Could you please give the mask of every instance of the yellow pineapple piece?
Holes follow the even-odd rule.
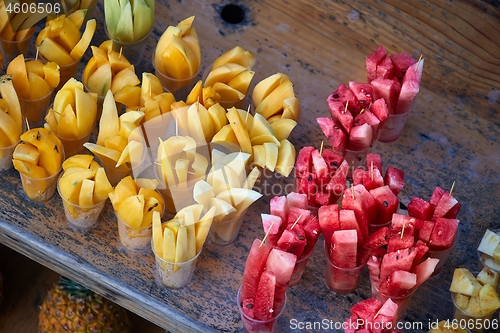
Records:
[[[479,302],[481,309],[481,313],[484,314],[490,313],[497,310],[500,306],[500,300],[496,290],[496,285],[489,284],[485,284],[479,291]]]
[[[113,188],[109,181],[105,171],[104,168],[100,167],[96,170],[96,173],[94,179],[95,183],[94,188],[94,199],[96,202],[100,202],[105,200],[108,198],[109,194],[113,192]]]
[[[460,293],[469,296],[478,296],[481,285],[469,270],[464,268],[455,268],[453,277],[451,285],[449,291],[456,293]]]
[[[22,161],[28,162],[35,165],[38,165],[39,155],[38,149],[34,146],[28,143],[19,143],[14,150],[13,155],[13,159],[17,160]]]
[[[468,307],[470,296],[465,295],[461,294],[455,294],[455,302],[458,307],[463,310],[464,310]]]
[[[480,303],[479,296],[473,296],[475,297],[470,297],[468,305],[464,310],[466,312],[470,314],[477,315],[482,313],[482,309]]]
[[[488,267],[484,266],[482,270],[480,271],[476,277],[476,278],[483,286],[487,284],[491,284],[495,286],[498,284],[499,278],[499,274]]]
[[[136,230],[140,228],[143,220],[145,200],[143,194],[139,194],[130,196],[122,200],[118,205],[116,212],[119,219],[129,227]]]

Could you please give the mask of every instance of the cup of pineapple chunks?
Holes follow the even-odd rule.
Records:
[[[226,219],[223,218],[221,221],[216,221],[214,220],[211,228],[209,234],[210,245],[215,246],[221,247],[228,246],[234,243],[239,233],[243,221],[244,211],[242,214],[234,218]]]
[[[32,37],[35,31],[35,27],[21,31],[16,32],[15,35],[16,39],[10,40],[0,38],[0,48],[2,52],[3,56],[3,68],[6,68],[9,63],[17,56],[20,54],[26,55],[28,53],[31,42]],[[10,24],[7,25],[10,27]]]

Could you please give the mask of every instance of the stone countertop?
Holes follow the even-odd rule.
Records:
[[[384,167],[392,165],[405,170],[405,186],[400,196],[401,202],[406,205],[414,195],[428,199],[437,185],[448,190],[455,181],[453,194],[461,202],[459,240],[439,276],[432,278],[419,288],[413,298],[404,321],[421,323],[422,327],[404,330],[410,332],[427,332],[430,322],[453,318],[453,307],[448,289],[455,267],[477,268],[476,248],[486,228],[499,228],[500,206],[494,202],[500,197],[500,57],[500,41],[497,33],[500,29],[500,7],[480,1],[269,1],[233,1],[244,10],[245,18],[240,24],[230,24],[221,20],[220,13],[226,2],[185,1],[157,1],[155,26],[141,63],[137,67],[138,72],[154,72],[150,59],[156,41],[167,26],[193,15],[202,46],[203,66],[209,66],[217,56],[237,45],[252,51],[256,58],[254,83],[279,71],[290,76],[303,110],[299,124],[292,133],[290,140],[298,150],[306,145],[319,146],[325,138],[314,118],[329,115],[325,99],[341,83],[365,80],[364,59],[381,44],[391,53],[407,52],[417,58],[423,53],[425,60],[424,73],[418,98],[401,137],[393,143],[376,143],[371,150],[381,155]],[[269,199],[290,191],[292,179],[266,173],[259,189],[265,195],[246,212],[239,237],[232,246],[222,249],[206,247],[199,258],[192,282],[185,289],[166,290],[153,277],[154,255],[131,255],[120,247],[115,217],[108,201],[95,229],[84,233],[71,230],[64,220],[61,200],[56,194],[47,204],[34,204],[25,198],[17,171],[11,170],[0,175],[0,242],[60,273],[81,283],[171,332],[242,332],[241,323],[235,301],[249,249],[255,238],[262,238],[260,214],[269,212]],[[309,332],[321,330],[300,330],[298,324],[329,325],[342,322],[349,316],[349,309],[354,303],[372,296],[367,273],[363,274],[359,289],[348,295],[334,295],[325,285],[324,278],[326,261],[319,240],[299,285],[289,288],[287,308],[279,320],[277,332]],[[95,16],[99,24],[93,45],[97,45],[104,40],[102,6],[100,1]],[[79,69],[91,55],[88,50]]]

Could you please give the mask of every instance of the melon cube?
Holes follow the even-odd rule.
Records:
[[[387,56],[387,52],[383,46],[379,45],[378,49],[367,57],[366,61],[367,79],[369,83],[377,77],[377,67]]]
[[[407,206],[408,210],[408,215],[417,218],[425,220],[431,220],[434,212],[434,206],[430,204],[430,203],[419,197],[413,197]]]
[[[380,308],[383,304],[379,299],[375,298],[369,298],[369,299],[361,301],[357,303],[351,308],[350,312],[352,315],[356,315],[358,318],[365,319],[369,318],[370,316],[374,316],[378,312]]]
[[[330,110],[330,114],[332,119],[346,134],[350,133],[351,129],[353,126],[353,117],[351,113],[345,110],[345,104],[338,101],[334,101],[333,94],[328,97],[327,102]]]
[[[433,250],[439,250],[446,249],[450,248],[453,244],[455,239],[458,228],[459,220],[455,219],[438,218],[436,221],[433,229],[428,243],[430,248]]]
[[[330,258],[333,264],[338,267],[345,268],[355,268],[357,265],[357,253],[358,239],[356,230],[339,230],[334,232],[331,239]]]
[[[292,192],[291,192],[286,195],[286,201],[287,207],[295,207],[303,209],[308,209],[307,195],[302,193]]]
[[[300,179],[301,178],[303,177],[308,173],[312,171],[312,159],[311,154],[312,152],[315,148],[311,146],[308,146],[304,147],[300,150],[296,160],[295,166],[296,178]]]
[[[331,145],[333,150],[343,155],[345,151],[347,145],[348,137],[344,131],[333,119],[325,117],[320,117],[315,119],[323,132],[327,138]]]
[[[359,126],[352,127],[349,133],[349,138],[348,149],[357,151],[358,150],[364,150],[369,149],[373,141],[374,132],[372,126],[366,123]]]
[[[296,262],[297,258],[294,254],[286,252],[276,248],[273,248],[270,252],[266,262],[266,270],[271,271],[275,274],[276,278],[276,285],[287,285],[290,279],[294,269]]]
[[[395,167],[391,166],[389,166],[386,171],[385,175],[384,176],[384,183],[389,186],[395,195],[397,195],[400,193],[404,186],[404,171]]]
[[[321,230],[324,236],[326,247],[328,249],[330,249],[331,243],[331,237],[335,231],[340,230],[339,209],[338,204],[333,204],[331,205],[321,206],[318,210],[318,219]]]
[[[375,200],[377,209],[377,215],[372,224],[384,224],[392,220],[394,214],[397,212],[399,205],[399,201],[397,197],[390,189],[387,185],[386,185],[370,190],[369,192]],[[376,169],[378,173],[378,169]]]
[[[280,217],[282,221],[287,221],[288,211],[287,200],[285,196],[274,196],[270,201],[270,213],[273,215],[278,216]]]

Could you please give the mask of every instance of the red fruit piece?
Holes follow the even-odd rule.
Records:
[[[419,240],[418,239],[413,249],[416,253],[416,255],[414,259],[412,267],[413,266],[414,267],[420,263],[421,261],[425,256],[428,251],[428,247],[427,246],[423,241]]]
[[[306,244],[306,239],[304,231],[302,225],[295,225],[292,230],[290,228],[291,226],[287,227],[283,232],[277,243],[278,248],[286,252],[294,254],[298,258],[302,257],[302,253]]]
[[[292,192],[291,192],[286,195],[286,204],[288,208],[293,207],[301,208],[302,209],[306,209],[308,208],[307,195],[302,193]]]
[[[254,299],[252,298],[248,298],[250,299],[243,299],[241,303],[241,306],[243,311],[247,317],[251,318],[255,318],[254,311]]]
[[[439,200],[444,193],[445,192],[441,187],[437,186],[434,190],[429,201],[430,204],[436,207],[439,201]]]
[[[385,185],[371,190],[369,192],[375,200],[377,208],[377,215],[373,223],[379,225],[384,224],[390,221],[395,213],[398,211],[399,201],[397,197],[390,189],[387,185]],[[377,174],[379,169],[374,169],[377,170]]]
[[[331,242],[331,237],[335,231],[340,230],[339,209],[338,204],[333,204],[331,205],[323,206],[318,209],[318,221],[325,240],[326,248],[330,250]]]
[[[404,53],[400,53],[392,55],[390,57],[394,66],[394,74],[401,82],[406,72],[410,66],[414,65],[417,61],[412,56],[407,53],[403,52]]]
[[[417,275],[408,271],[404,270],[396,270],[389,275],[386,280],[381,280],[379,291],[385,295],[392,297],[400,297],[408,295],[417,282]]]
[[[332,203],[331,194],[328,192],[318,192],[315,196],[315,200],[316,206],[323,206]],[[334,201],[336,202],[338,199]]]
[[[431,220],[432,216],[433,216],[434,208],[430,203],[418,197],[413,197],[407,206],[408,210],[408,215],[419,219],[427,220]]]
[[[297,208],[299,207],[289,207],[288,216],[286,223],[287,226],[291,224],[296,224],[303,225],[309,218],[311,214],[311,211],[307,209]]]
[[[383,173],[381,157],[379,154],[372,153],[368,153],[366,157],[366,169],[369,170],[373,167],[374,168],[378,169],[381,175]]]
[[[311,215],[309,219],[306,223],[304,227],[304,230],[307,241],[306,245],[303,252],[303,256],[307,256],[314,248],[315,244],[316,244],[320,234],[321,234],[321,229],[318,218],[315,216]]]
[[[434,212],[432,218],[432,220],[436,220],[436,219],[441,217],[445,217],[448,212],[457,204],[458,204],[458,200],[453,197],[448,191],[445,191],[441,196],[436,206],[435,207]]]
[[[361,184],[362,186],[363,184],[364,179],[364,175],[366,172],[364,169],[360,168],[355,168],[352,177],[352,184],[353,186]]]
[[[342,154],[343,155],[347,146],[348,136],[331,118],[322,117],[316,118],[317,122],[325,135],[329,141],[332,147],[332,149]]]
[[[369,225],[374,221],[377,215],[377,208],[375,200],[363,185],[356,185],[352,187],[345,190],[342,200],[342,207],[345,209],[350,209],[354,211],[363,236],[363,238],[359,241],[362,241],[367,238],[368,234]]]
[[[263,227],[264,234],[268,235],[266,239],[271,246],[275,246],[280,236],[280,230],[282,225],[282,221],[281,217],[269,214],[261,214],[261,216]]]
[[[380,248],[386,245],[387,245],[388,241],[389,241],[390,231],[388,227],[382,227],[369,236],[367,240],[365,241],[363,245],[363,249],[371,249]]]
[[[299,180],[298,187],[298,193],[302,193],[307,195],[308,203],[309,206],[316,206],[315,197],[315,196],[318,191],[318,187],[316,181],[316,175],[313,173],[309,173]]]
[[[350,313],[357,316],[358,318],[365,319],[369,318],[371,316],[376,315],[379,310],[383,304],[379,299],[375,298],[370,298],[363,301],[361,301],[357,303],[350,309]]]
[[[389,166],[386,171],[385,175],[384,176],[384,182],[386,186],[387,184],[396,196],[400,193],[404,186],[404,171],[395,167],[391,166]]]
[[[408,271],[411,269],[414,258],[416,254],[411,248],[408,249],[400,250],[393,252],[389,252],[383,257],[380,269],[380,280],[382,281],[388,277],[392,272],[399,270]]]
[[[377,67],[377,78],[384,79],[392,79],[394,76],[394,67],[392,61],[390,57],[386,57]]]
[[[300,149],[300,150],[296,160],[295,166],[296,178],[301,178],[312,171],[312,159],[311,154],[312,152],[315,148],[311,146],[307,146]]]
[[[347,135],[350,131],[353,125],[353,115],[345,108],[345,104],[341,102],[332,100],[330,99],[331,95],[327,100],[330,111],[330,114],[333,121],[340,126],[340,127]]]
[[[453,244],[457,230],[458,230],[459,220],[455,219],[438,218],[435,223],[428,243],[430,249],[435,250],[439,250],[446,249],[450,248]]]
[[[349,140],[347,148],[351,150],[362,150],[369,149],[372,144],[373,140],[373,134],[374,136],[373,127],[366,123],[359,126],[355,126],[351,128],[349,135]]]
[[[382,99],[386,102],[389,115],[390,114],[394,114],[397,102],[398,102],[398,97],[401,90],[401,84],[397,80],[387,79],[377,79],[370,81],[374,89],[374,100]],[[378,114],[374,110],[370,110],[375,114]]]
[[[256,292],[260,277],[266,266],[266,262],[272,248],[265,244],[261,244],[261,240],[255,239],[249,252],[246,262],[242,280],[241,295],[241,299],[246,299],[255,298]]]
[[[276,278],[276,284],[286,286],[290,279],[297,260],[297,258],[294,254],[286,252],[276,248],[273,248],[269,254],[266,264],[266,271],[271,271],[275,274]]]
[[[363,175],[363,184],[368,191],[379,188],[384,186],[384,182],[383,178],[378,169],[374,168],[373,169],[368,169]]]
[[[349,166],[348,162],[344,160],[329,182],[325,188],[325,190],[329,192],[332,196],[331,201],[336,202],[344,192],[346,188],[347,175],[349,170]]]
[[[386,58],[387,54],[387,52],[383,46],[379,45],[377,50],[369,55],[366,60],[367,79],[369,83],[377,77],[377,66]]]
[[[322,155],[327,165],[329,172],[329,177],[331,178],[336,172],[339,168],[341,164],[343,161],[343,155],[337,153],[330,149],[326,148],[324,149],[323,150]]]
[[[363,239],[363,235],[362,234],[355,215],[354,211],[349,209],[340,209],[339,212],[340,229],[343,230],[355,230],[357,233],[357,239]]]
[[[415,97],[418,93],[423,70],[424,60],[422,60],[409,67],[405,74],[401,85],[401,89],[399,95],[394,113],[397,114],[402,114],[410,111],[412,107]]]
[[[380,121],[371,111],[367,110],[366,110],[354,117],[354,126],[359,126],[363,124],[367,124],[371,126],[373,133],[372,137],[372,141],[371,145],[378,137],[378,130],[379,132],[381,122]]]
[[[380,126],[382,126],[389,116],[389,111],[388,106],[386,102],[383,98],[379,98],[373,102],[369,110],[375,115],[380,122]],[[380,171],[382,172],[382,170],[380,167]]]
[[[324,159],[320,153],[318,149],[314,149],[311,154],[313,169],[316,175],[317,181],[319,188],[323,188],[328,182],[330,178],[329,175],[329,170],[325,160]]]
[[[424,282],[431,276],[435,269],[439,261],[439,259],[435,258],[429,258],[424,261],[415,267],[415,268],[411,271],[417,275],[417,282],[415,286],[414,285],[414,289],[421,285]]]
[[[367,110],[371,104],[373,100],[373,87],[372,85],[368,83],[364,83],[360,82],[350,81],[349,84],[349,88],[354,94],[361,108]]]
[[[431,234],[435,224],[435,222],[431,221],[424,221],[424,223],[418,235],[418,239],[419,239],[424,242],[427,243],[430,241]]]
[[[397,232],[395,233],[391,233],[390,237],[388,242],[387,249],[388,252],[392,252],[405,249],[412,248],[414,244],[414,235],[406,232],[400,233],[402,232]]]
[[[274,196],[270,201],[270,211],[271,215],[279,216],[282,220],[283,221],[287,221],[288,212],[287,201],[286,197],[284,196]]]
[[[354,230],[339,230],[334,232],[331,239],[330,258],[333,264],[338,267],[345,268],[355,268],[357,265],[357,251],[358,241],[357,232]]]
[[[344,108],[347,106],[347,109],[355,114],[359,113],[360,107],[357,99],[353,92],[344,84],[342,82],[335,91],[328,97],[328,101],[335,102],[339,102],[343,104]]]
[[[276,282],[276,275],[271,271],[267,270],[262,273],[258,285],[258,291],[256,295],[253,307],[255,319],[260,320],[268,320],[273,318],[273,312],[274,298]]]
[[[376,288],[378,288],[380,283],[380,268],[383,256],[383,254],[381,255],[373,255],[368,259],[367,264],[366,262],[368,268],[371,282]]]

